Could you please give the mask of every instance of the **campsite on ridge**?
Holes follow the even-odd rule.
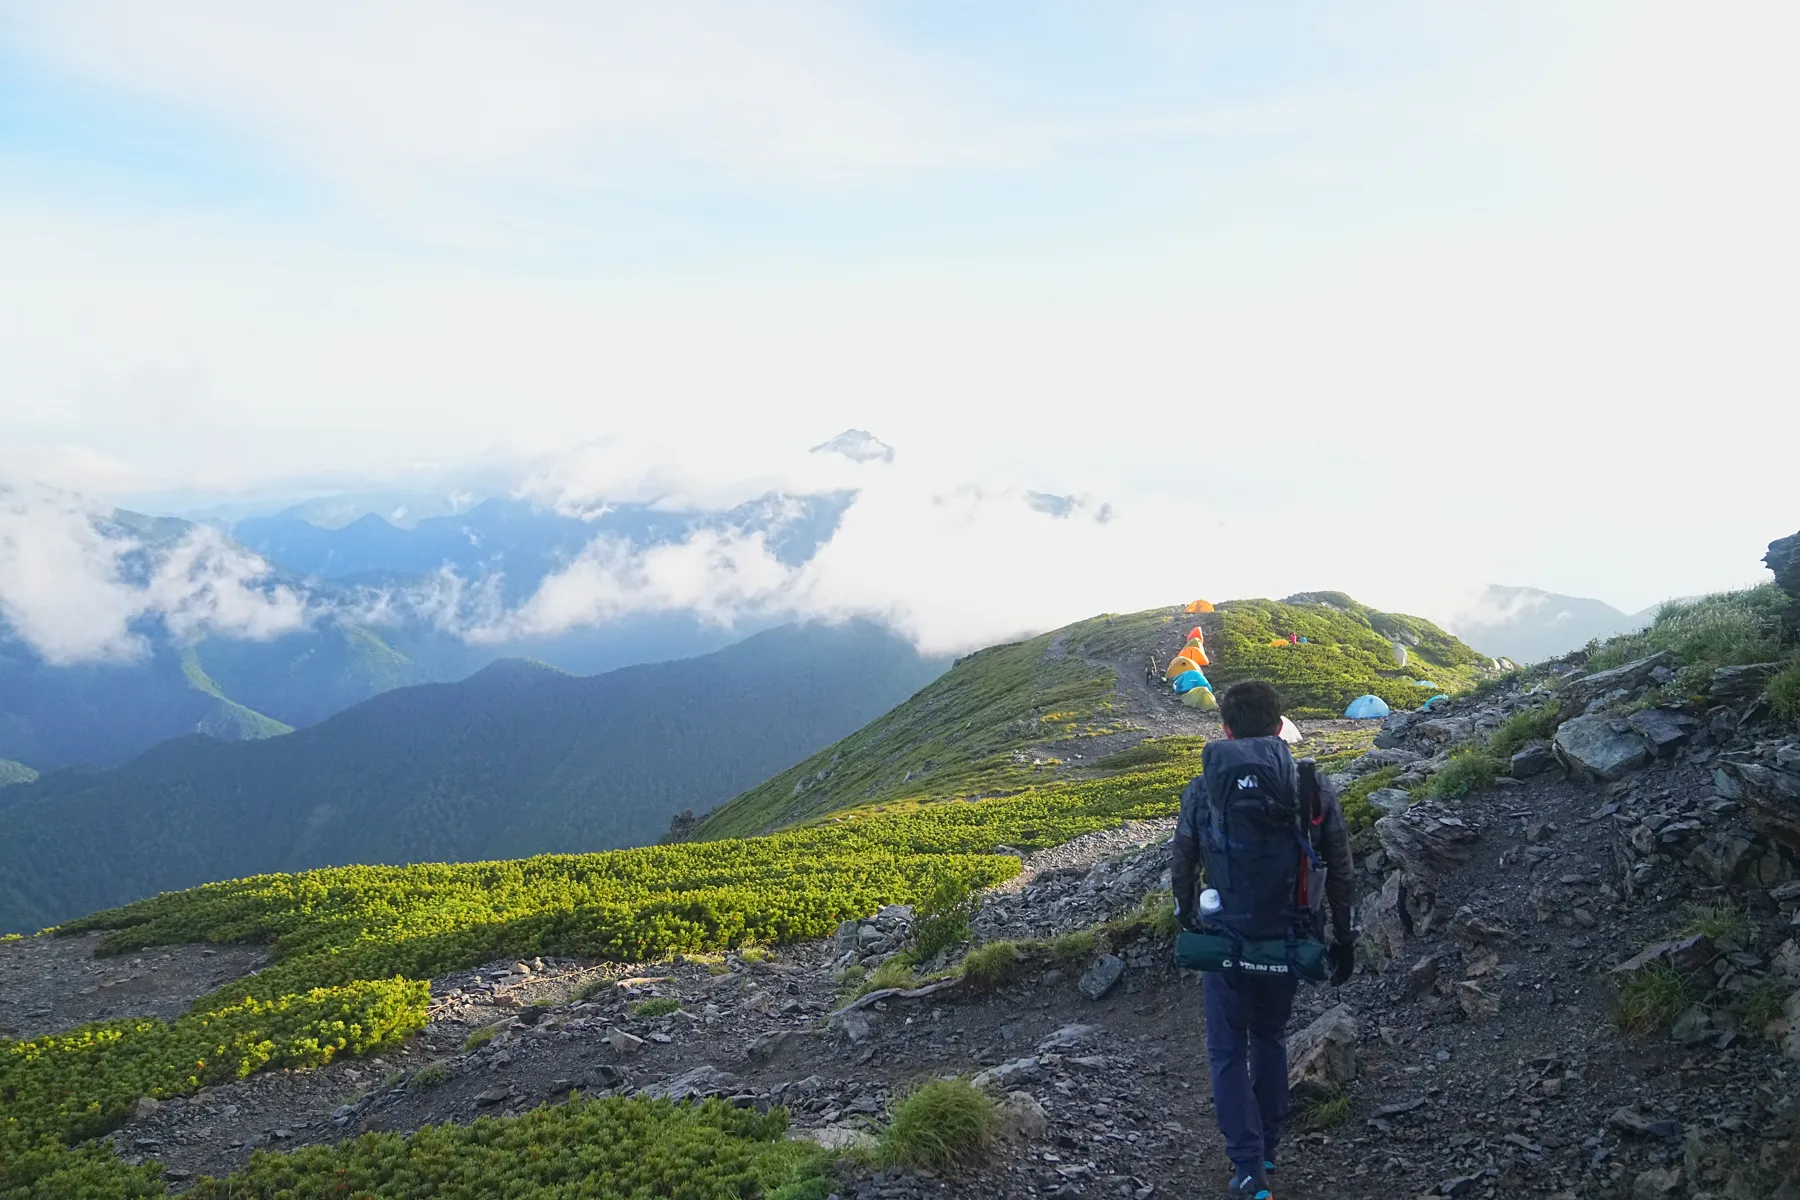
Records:
[[[1800,7],[1651,4],[774,4],[0,3],[0,1200],[1800,1200],[1800,357],[1792,353],[1800,174],[1790,163]]]

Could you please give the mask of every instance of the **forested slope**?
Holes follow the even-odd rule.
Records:
[[[259,872],[355,862],[409,862],[512,857],[556,850],[597,850],[655,840],[679,810],[707,808],[874,718],[938,674],[944,665],[870,625],[778,628],[701,658],[577,678],[524,660],[502,661],[459,683],[425,685],[387,693],[310,728],[266,741],[231,744],[197,736],[170,741],[114,771],[58,773],[9,788],[0,812],[0,930],[23,930],[160,891]]]

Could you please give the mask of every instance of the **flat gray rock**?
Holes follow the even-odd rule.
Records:
[[[1557,731],[1554,744],[1558,756],[1573,769],[1599,780],[1616,780],[1648,763],[1653,756],[1652,746],[1623,719],[1599,715],[1577,717],[1564,723]]]

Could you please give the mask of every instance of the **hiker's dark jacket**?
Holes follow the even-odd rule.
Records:
[[[1352,910],[1354,902],[1353,864],[1347,826],[1337,794],[1322,773],[1318,776],[1323,820],[1313,833],[1313,845],[1326,867],[1325,895],[1335,940],[1346,943],[1352,936]],[[1205,814],[1199,810],[1206,802],[1206,788],[1195,786],[1185,790],[1172,845],[1172,889],[1178,914],[1187,922],[1196,919],[1200,868],[1199,837]]]

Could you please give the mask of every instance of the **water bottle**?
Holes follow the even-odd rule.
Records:
[[[1202,917],[1210,917],[1215,915],[1222,909],[1222,902],[1220,894],[1217,889],[1207,888],[1199,896],[1199,910]]]

